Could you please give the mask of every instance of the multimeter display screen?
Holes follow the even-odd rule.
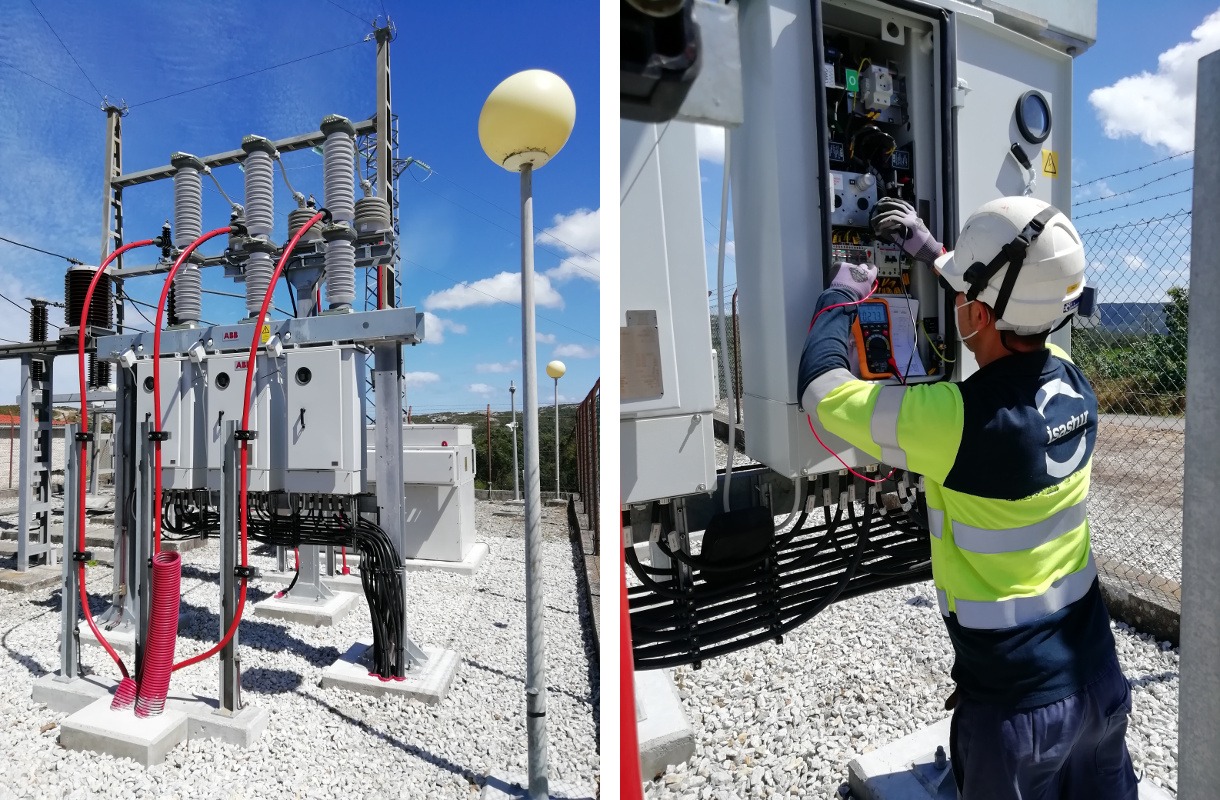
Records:
[[[885,307],[878,303],[863,303],[858,306],[858,319],[863,324],[875,324],[884,325],[888,322]]]

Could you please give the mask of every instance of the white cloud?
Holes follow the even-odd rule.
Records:
[[[406,372],[404,375],[404,382],[409,386],[419,386],[439,382],[441,377],[436,373],[432,372]]]
[[[480,383],[475,383],[468,386],[468,390],[473,393],[486,396],[494,393],[496,389],[488,384]]]
[[[448,319],[442,318],[428,311],[424,311],[424,329],[425,335],[424,344],[443,344],[446,331],[456,334],[463,334],[467,332],[467,325]]]
[[[735,240],[728,240],[725,245],[725,253],[726,259],[730,259],[735,260]]]
[[[1132,254],[1123,255],[1123,261],[1129,269],[1137,271],[1142,271],[1146,265],[1145,259],[1139,256]]]
[[[1073,191],[1072,198],[1074,203],[1079,203],[1085,200],[1096,199],[1105,199],[1116,195],[1116,191],[1111,188],[1104,179],[1099,181],[1087,182],[1083,185],[1078,187],[1073,187]]]
[[[476,365],[476,371],[480,373],[489,373],[502,374],[515,371],[520,368],[520,363],[517,359],[506,363],[481,363]]]
[[[536,342],[543,344],[553,344],[556,340],[556,335],[543,333],[539,332],[535,334]]]
[[[567,255],[558,267],[547,270],[545,274],[559,283],[574,277],[600,282],[600,210],[579,209],[569,214],[555,216],[553,225],[537,235],[536,240],[538,244],[563,250]]]
[[[1193,148],[1197,65],[1199,58],[1220,48],[1220,10],[1206,17],[1191,33],[1191,41],[1177,44],[1158,56],[1157,72],[1144,71],[1121,79],[1111,85],[1094,90],[1088,97],[1102,122],[1106,136],[1116,139],[1128,136],[1136,136],[1148,145],[1165,147],[1177,152]]]
[[[463,282],[450,288],[429,294],[423,301],[424,308],[439,310],[455,310],[464,308],[491,305],[501,301],[520,306],[521,286],[520,273],[502,272],[492,277],[478,280],[472,283]],[[534,277],[535,302],[536,306],[560,308],[564,306],[563,298],[552,286],[548,276],[536,273]]]
[[[700,160],[723,164],[724,158],[724,143],[725,129],[720,127],[702,124],[696,124],[696,141],[698,156]]]
[[[592,346],[588,347],[576,344],[561,344],[554,349],[553,355],[557,357],[588,358],[595,358],[598,354],[598,346]]]

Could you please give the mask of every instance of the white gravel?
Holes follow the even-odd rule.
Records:
[[[645,786],[649,798],[809,797],[830,799],[847,779],[847,764],[852,758],[880,747],[948,716],[942,704],[951,691],[952,650],[929,583],[879,592],[840,603],[785,637],[783,645],[769,643],[706,662],[700,671],[685,667],[674,670],[674,680],[697,738],[696,758]],[[1178,652],[1118,624],[1114,629],[1120,660],[1134,690],[1132,722],[1127,740],[1138,773],[1176,793]]]
[[[741,797],[784,797],[837,798],[851,760],[951,715],[942,706],[951,691],[952,648],[939,613],[931,581],[870,594],[836,604],[785,637],[783,644],[768,643],[705,662],[700,670],[681,667],[671,673],[696,737],[696,757],[645,785],[646,796],[658,800],[705,800]],[[1127,739],[1136,773],[1177,795],[1178,649],[1118,622],[1112,625],[1121,665],[1133,688],[1133,708]],[[728,446],[717,440],[718,464],[724,466]],[[752,463],[739,452],[734,461],[736,466]]]
[[[194,740],[172,751],[165,764],[146,769],[129,760],[65,750],[57,745],[57,723],[65,717],[31,701],[32,680],[57,668],[58,591],[24,595],[0,593],[0,750],[6,754],[5,778],[0,779],[0,796],[37,798],[132,797],[412,797],[469,798],[477,795],[486,774],[524,773],[527,765],[524,689],[525,659],[524,553],[520,517],[492,516],[500,505],[477,502],[479,540],[489,543],[490,555],[473,578],[434,572],[408,574],[411,634],[420,644],[455,649],[463,659],[448,697],[436,707],[401,699],[380,699],[319,687],[321,672],[358,639],[372,640],[364,599],[336,626],[324,629],[248,617],[240,627],[244,699],[271,712],[267,731],[250,750],[212,740]],[[545,589],[551,779],[595,788],[599,773],[597,662],[585,631],[590,627],[579,596],[563,508],[545,510]],[[183,610],[177,656],[201,651],[217,634],[218,591],[211,581],[219,562],[215,544],[184,554]],[[217,696],[215,660],[175,673],[170,693]],[[85,665],[103,676],[117,673],[102,650],[85,648]],[[101,566],[88,570],[91,594],[109,590],[111,571]],[[270,569],[273,558],[256,557],[257,565]],[[251,596],[261,600],[272,587]]]

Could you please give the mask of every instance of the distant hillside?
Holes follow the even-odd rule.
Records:
[[[1093,317],[1080,321],[1080,327],[1096,328],[1118,334],[1168,334],[1165,318],[1166,303],[1126,302],[1124,303],[1099,303]]]

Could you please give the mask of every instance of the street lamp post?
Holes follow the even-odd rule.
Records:
[[[513,458],[514,494],[514,501],[520,501],[520,496],[518,474],[517,435],[517,424],[515,408],[515,394],[516,388],[512,380],[510,380],[510,404],[512,421],[509,426],[512,430]]]
[[[555,438],[556,498],[558,501],[560,490],[560,457],[559,424],[558,381],[566,372],[566,367],[562,361],[553,360],[546,366],[546,371],[549,377],[554,379],[555,425]]]
[[[575,120],[575,99],[568,85],[555,74],[541,70],[525,70],[504,80],[489,95],[479,116],[478,131],[481,145],[492,162],[520,176],[522,269],[521,274],[522,313],[523,417],[525,425],[525,521],[527,640],[527,666],[526,685],[528,752],[528,795],[535,800],[549,797],[546,716],[547,699],[543,610],[541,516],[534,293],[532,171],[546,164],[566,144]]]

